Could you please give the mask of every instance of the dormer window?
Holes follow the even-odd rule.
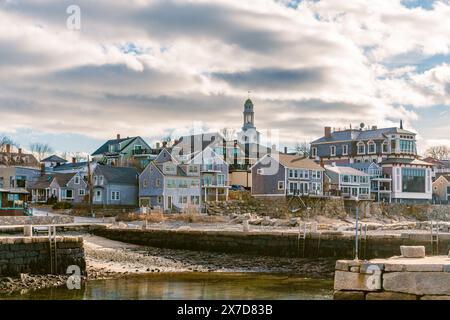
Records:
[[[376,153],[376,146],[375,142],[371,141],[369,141],[368,146],[368,152],[369,154],[373,154]]]
[[[359,143],[358,141],[357,148],[357,153],[358,155],[365,154],[365,146],[364,142],[360,141]]]
[[[385,141],[383,141],[382,146],[382,153],[388,153],[388,143],[385,139]]]
[[[348,145],[343,145],[342,148],[342,155],[348,155]]]
[[[336,146],[331,146],[330,149],[330,154],[331,156],[335,156],[336,154]]]

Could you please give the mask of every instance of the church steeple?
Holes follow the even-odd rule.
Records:
[[[249,129],[256,129],[254,125],[254,107],[253,103],[250,98],[248,98],[245,103],[244,105],[243,120],[244,118],[242,130],[245,131]]]

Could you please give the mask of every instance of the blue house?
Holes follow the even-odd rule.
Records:
[[[101,165],[97,165],[93,173],[93,204],[98,205],[112,205],[137,206],[138,202],[138,172],[135,168],[129,167],[117,167]]]

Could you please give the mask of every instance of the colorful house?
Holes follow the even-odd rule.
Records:
[[[275,196],[298,195],[323,195],[323,174],[325,170],[311,159],[295,155],[281,154],[266,155],[251,167],[252,181],[252,196]]]
[[[311,143],[311,157],[315,160],[329,165],[344,166],[361,163],[374,163],[382,167],[382,178],[391,180],[391,201],[399,203],[413,203],[430,202],[432,198],[431,186],[432,182],[432,164],[418,159],[416,144],[416,134],[403,128],[402,121],[399,127],[383,128],[379,129],[376,127],[366,128],[362,125],[360,129],[333,130],[329,127],[325,127],[324,136]],[[387,197],[379,197],[378,201],[385,201]]]
[[[76,172],[77,173],[60,173],[44,174],[40,176],[34,184],[30,187],[32,196],[32,202],[35,203],[64,202],[68,202],[74,204],[79,204],[87,201],[86,197],[88,193],[88,187],[86,181],[80,173]]]
[[[156,159],[149,164],[139,176],[139,202],[140,206],[156,208],[162,208],[164,212],[182,212],[191,208],[196,211],[200,211],[202,203],[201,194],[201,180],[200,165],[196,164],[180,163],[167,149],[163,149]]]
[[[18,216],[29,215],[30,213],[28,209],[28,195],[29,195],[28,191],[22,188],[0,188],[0,216]]]
[[[158,153],[153,149],[139,136],[133,137],[121,138],[120,134],[118,134],[116,139],[108,140],[100,147],[92,153],[92,158],[97,162],[104,165],[123,167],[128,167],[130,166],[143,169],[151,160],[155,159]]]
[[[110,205],[123,206],[137,206],[138,202],[138,171],[132,167],[118,167],[102,165],[97,165],[93,173],[92,181],[93,185],[93,204],[106,206]]]

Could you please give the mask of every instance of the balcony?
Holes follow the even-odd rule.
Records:
[[[157,155],[157,150],[149,149],[135,149],[133,150],[132,151],[132,155],[137,156],[144,156],[153,155]]]
[[[202,165],[201,168],[201,172],[212,173],[220,173],[221,171],[221,169],[219,165]]]
[[[232,171],[248,171],[250,169],[251,165],[249,164],[230,164],[229,166],[229,170]]]

